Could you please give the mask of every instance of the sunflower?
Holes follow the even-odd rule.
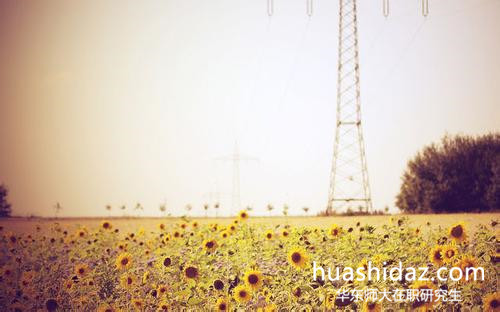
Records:
[[[127,251],[128,244],[124,242],[119,242],[117,245],[118,250],[122,251],[124,251],[122,252]]]
[[[166,295],[168,291],[168,287],[166,285],[162,284],[160,284],[159,286],[158,284],[156,291],[157,291],[157,295],[160,297],[166,296]]]
[[[434,304],[438,301],[435,297],[431,296],[426,300],[422,300],[421,297],[421,292],[425,291],[429,291],[430,290],[433,294],[436,289],[433,283],[432,283],[428,281],[417,281],[411,285],[412,290],[413,289],[417,289],[419,291],[418,298],[415,299],[412,304],[412,308],[417,309],[421,309],[425,311],[431,309]]]
[[[216,301],[215,306],[215,310],[218,311],[228,311],[229,309],[229,303],[227,299],[223,298],[220,298]]]
[[[197,268],[193,266],[186,266],[186,268],[184,270],[184,276],[188,279],[195,279],[199,277],[199,272],[198,268]]]
[[[161,301],[158,307],[157,311],[160,312],[164,312],[168,311],[169,306],[167,300],[165,299]]]
[[[87,264],[76,264],[74,268],[74,272],[78,277],[79,278],[84,278],[88,274],[90,270]]]
[[[455,242],[460,243],[466,240],[467,236],[467,235],[464,222],[460,222],[451,226],[449,230],[449,234],[450,238],[454,240]]]
[[[458,264],[462,272],[462,280],[467,281],[469,280],[469,275],[468,277],[469,271],[468,273],[469,269],[477,267],[477,261],[475,257],[471,256],[464,256],[460,261]]]
[[[329,235],[333,238],[339,238],[342,232],[342,228],[337,225],[338,224],[333,224],[328,231]]]
[[[362,311],[365,312],[380,312],[382,311],[382,307],[381,306],[378,302],[374,301],[366,300],[365,302],[364,300]]]
[[[33,279],[35,275],[34,271],[24,271],[21,276],[20,282],[23,287],[27,287],[31,286]]]
[[[83,228],[81,228],[77,230],[75,234],[77,236],[75,237],[83,238],[87,236],[87,231]]]
[[[308,264],[309,258],[307,254],[304,249],[298,248],[293,248],[288,254],[288,262],[293,266],[298,269],[302,269],[306,267]]]
[[[66,280],[63,285],[65,290],[69,292],[71,292],[74,288],[74,284],[72,280]]]
[[[227,226],[227,232],[228,230],[231,234],[232,233],[236,231],[236,226],[235,224],[231,224]]]
[[[18,241],[18,239],[14,233],[10,232],[9,232],[4,235],[5,238],[11,246],[16,245],[16,244]]]
[[[170,267],[172,265],[172,261],[171,257],[166,256],[162,258],[161,257],[160,266],[163,267]]]
[[[281,232],[281,236],[285,238],[289,238],[288,237],[290,234],[287,229],[283,229]]]
[[[120,310],[116,308],[112,305],[107,303],[105,303],[98,306],[97,312],[116,312],[120,311]]]
[[[451,245],[444,245],[442,251],[443,261],[448,264],[452,263],[454,261],[458,254],[458,250],[456,246],[453,244],[449,244]]]
[[[238,225],[239,221],[238,219],[234,219],[232,222],[233,224]]]
[[[433,264],[437,266],[441,266],[444,262],[443,251],[443,246],[439,245],[436,245],[435,247],[431,249],[429,255],[429,259]]]
[[[244,280],[245,284],[249,287],[254,291],[255,291],[259,290],[262,286],[263,282],[263,277],[261,271],[252,270],[251,271],[247,271],[244,276]]]
[[[115,263],[117,268],[121,270],[130,268],[130,267],[132,264],[132,256],[130,253],[126,252],[122,253],[121,253],[117,258]]]
[[[105,230],[110,230],[112,229],[112,225],[111,222],[110,222],[106,220],[101,223],[101,228]]]
[[[220,235],[222,238],[227,238],[230,234],[230,232],[226,230],[225,230],[221,232]]]
[[[365,258],[363,258],[358,265],[358,268],[362,268],[360,267],[364,268],[365,273],[367,270],[368,272],[368,260]]]
[[[197,221],[194,221],[194,223],[193,221],[191,225],[193,229],[198,228],[198,224],[199,225]]]
[[[123,274],[120,278],[120,284],[123,288],[127,289],[131,289],[134,285],[136,282],[135,278],[133,275],[129,274]]]
[[[167,243],[171,240],[171,236],[170,234],[166,234],[163,238],[162,241],[165,245]]]
[[[136,311],[143,311],[145,309],[145,305],[143,300],[138,298],[136,298],[131,300],[131,303],[133,307]]]
[[[204,240],[202,244],[204,249],[208,252],[214,252],[217,247],[217,243],[214,239],[210,239],[208,240]]]
[[[252,298],[251,290],[246,286],[242,285],[238,285],[234,290],[234,295],[233,295],[235,300],[240,303],[245,303],[251,300]]]
[[[264,235],[267,240],[272,240],[274,236],[274,234],[272,230],[267,230]]]
[[[181,223],[180,226],[182,229],[186,229],[187,228],[187,224],[185,223]]]
[[[248,212],[245,210],[243,210],[239,212],[239,219],[243,221],[248,219],[249,217]]]
[[[160,223],[159,225],[158,223],[158,227],[160,231],[161,231],[165,230],[166,226],[164,223]]]
[[[269,304],[264,307],[264,312],[277,312],[278,310],[276,305],[274,304]]]
[[[176,230],[175,232],[174,230],[173,236],[174,238],[178,238],[182,237],[182,236],[181,232]]]
[[[483,302],[483,311],[486,312],[499,312],[500,310],[500,291],[497,292],[493,293],[492,293],[484,297]]]

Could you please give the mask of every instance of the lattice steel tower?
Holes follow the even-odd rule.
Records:
[[[337,101],[337,117],[333,158],[331,171],[329,195],[326,213],[331,214],[335,211],[342,211],[349,208],[356,211],[360,209],[367,211],[371,210],[371,199],[362,129],[360,103],[359,61],[358,46],[356,0],[339,0],[340,9],[339,22]]]

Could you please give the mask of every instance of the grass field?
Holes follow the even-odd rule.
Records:
[[[498,285],[500,255],[498,245],[499,237],[498,214],[457,214],[435,215],[339,217],[249,217],[246,211],[235,218],[128,218],[28,219],[16,218],[0,220],[0,307],[5,311],[90,311],[107,312],[130,311],[146,312],[153,311],[359,311],[375,312],[386,311],[497,311],[500,300]],[[391,279],[358,280],[342,274],[313,279],[313,262],[324,268],[367,270],[371,265],[388,270],[401,263],[405,278]],[[410,276],[408,268],[422,268],[428,269],[425,282]],[[466,278],[468,270],[484,269],[483,279],[475,280]],[[444,280],[435,278],[442,267],[448,274]],[[379,299],[382,293],[389,297]]]

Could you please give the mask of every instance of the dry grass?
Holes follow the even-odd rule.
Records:
[[[359,221],[361,225],[368,224],[377,227],[390,223],[391,217],[397,217],[402,215],[396,215],[394,216],[345,216],[323,217],[252,217],[249,221],[250,224],[263,224],[271,226],[287,223],[293,226],[315,227],[326,228],[334,223],[347,228],[353,226]],[[420,227],[424,231],[428,227],[427,223],[429,222],[431,227],[441,227],[445,228],[457,222],[464,221],[469,228],[473,229],[479,224],[490,224],[492,220],[500,221],[500,213],[484,213],[480,214],[433,214],[407,215],[411,224],[415,227]],[[36,225],[40,225],[43,230],[49,228],[43,226],[56,222],[60,223],[64,228],[76,228],[80,226],[97,227],[104,218],[64,218],[58,219],[18,218],[6,219],[0,220],[0,225],[6,230],[21,233],[30,233],[35,229]],[[146,230],[157,231],[157,226],[160,222],[165,224],[178,223],[181,218],[108,218],[113,220],[113,225],[118,228],[125,231],[133,231],[140,227]],[[189,218],[197,221],[201,224],[208,224],[212,223],[227,224],[231,222],[234,218]]]

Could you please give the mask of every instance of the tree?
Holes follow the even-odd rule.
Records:
[[[167,203],[164,203],[159,206],[160,213],[161,211],[162,216],[165,216],[165,213],[167,209],[166,204]]]
[[[3,217],[9,217],[11,214],[11,206],[9,202],[7,200],[8,193],[8,189],[2,184],[1,186],[0,184],[0,218]]]
[[[408,164],[407,168],[402,177],[402,185],[396,199],[396,206],[404,212],[419,213],[469,212],[498,211],[500,207],[500,132],[477,137],[463,136],[445,136],[439,144],[432,144],[423,148]]]
[[[57,218],[59,214],[59,212],[63,209],[62,205],[58,202],[54,205],[55,213],[55,217]]]
[[[209,210],[209,204],[205,203],[203,206],[203,208],[205,211],[205,218],[207,218],[208,208]]]
[[[302,209],[305,213],[307,216],[309,209],[309,207],[303,207]]]
[[[269,210],[269,214],[271,217],[271,213],[274,208],[271,204],[268,204],[267,207],[268,212]]]
[[[216,219],[218,216],[218,210],[220,207],[220,203],[218,202],[217,201],[214,205]]]
[[[187,215],[189,215],[189,213],[192,209],[193,208],[191,204],[187,204],[185,207],[186,212],[187,210]]]

